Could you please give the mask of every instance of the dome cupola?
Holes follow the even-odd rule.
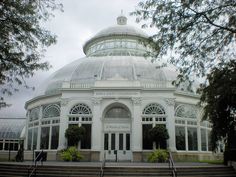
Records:
[[[128,25],[127,24],[127,19],[122,13],[121,15],[117,17],[117,25],[112,26],[104,29],[97,33],[96,35],[86,42],[83,48],[84,52],[88,57],[92,56],[96,57],[103,56],[142,56],[147,52],[147,48],[143,45],[141,41],[147,39],[148,35],[146,34],[141,30],[132,26]]]

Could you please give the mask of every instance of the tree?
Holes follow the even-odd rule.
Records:
[[[0,108],[5,106],[4,98],[4,94],[12,95],[13,92],[18,90],[16,85],[22,85],[27,88],[29,88],[25,80],[27,78],[32,77],[37,70],[46,70],[50,67],[48,62],[41,62],[40,60],[42,57],[46,47],[50,46],[56,42],[56,36],[49,31],[42,27],[42,22],[48,20],[52,15],[53,17],[52,11],[58,9],[62,9],[62,5],[57,3],[56,4],[56,0],[2,0],[0,3],[0,72]]]
[[[149,133],[150,139],[158,145],[158,149],[160,149],[161,144],[165,144],[167,139],[169,139],[169,135],[167,130],[165,126],[166,125],[159,124],[157,125],[150,130]]]
[[[80,126],[82,127],[78,127],[77,125],[72,125],[74,126],[69,126],[65,133],[65,137],[66,137],[68,141],[68,145],[71,146],[77,146],[79,141],[81,141],[84,137],[86,132],[84,131],[86,131],[84,127]]]
[[[139,3],[135,11],[130,14],[136,16],[136,21],[143,23],[142,27],[154,27],[157,29],[154,35],[150,37],[147,43],[153,50],[146,55],[153,57],[154,60],[158,60],[164,56],[169,55],[167,62],[171,63],[179,68],[179,73],[178,80],[179,82],[190,79],[190,75],[201,77],[206,76],[213,67],[220,67],[219,63],[226,63],[235,58],[236,52],[235,48],[236,42],[235,43],[236,31],[236,0],[148,0]]]
[[[220,68],[215,67],[210,74],[207,75],[208,83],[201,86],[200,90],[202,94],[200,99],[201,103],[204,108],[204,114],[203,118],[210,121],[212,124],[212,128],[211,139],[213,150],[217,149],[217,142],[220,140],[225,140],[226,144],[228,148],[236,148],[235,136],[236,118],[236,61],[234,59],[228,63],[224,65]]]

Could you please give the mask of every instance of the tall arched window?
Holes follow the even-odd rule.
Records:
[[[77,104],[70,109],[69,116],[69,125],[67,126],[81,126],[85,128],[85,138],[82,139],[80,144],[80,148],[83,149],[91,149],[91,131],[92,125],[91,127],[92,121],[92,112],[89,106],[83,103],[78,103],[80,104]],[[70,142],[67,143],[70,144]]]
[[[44,108],[43,113],[43,118],[58,117],[60,116],[60,106],[57,104],[51,104],[49,105],[48,105]]]
[[[165,124],[166,122],[166,114],[165,110],[163,106],[157,103],[151,103],[144,108],[142,114],[142,125],[143,149],[145,150],[149,150],[153,149],[153,144],[151,140],[149,138],[149,130],[153,128],[157,124]],[[165,144],[161,144],[162,149],[163,148],[166,148],[166,142]]]
[[[190,151],[197,151],[198,149],[197,121],[197,107],[193,105],[181,104],[176,104],[175,115],[175,124],[176,124],[175,128],[176,144],[176,148],[177,150]],[[187,139],[187,143],[186,141]]]

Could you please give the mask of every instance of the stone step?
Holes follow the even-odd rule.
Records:
[[[37,177],[69,177],[67,176],[74,177],[95,177],[99,176],[100,172],[100,167],[78,166],[51,166],[45,165],[47,166],[38,166],[37,173]],[[104,168],[104,177],[151,177],[171,177],[171,171],[166,167],[161,167],[157,168],[144,166],[145,167],[135,167],[131,166],[123,167],[108,167],[110,166]],[[231,167],[220,166],[208,167],[201,167],[198,166],[194,167],[178,167],[177,169],[178,177],[236,177],[236,171]],[[26,177],[29,165],[18,165],[4,164],[0,164],[0,177]]]

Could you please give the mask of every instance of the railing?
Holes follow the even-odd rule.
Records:
[[[106,159],[106,155],[104,151],[104,158],[101,165],[100,172],[100,177],[103,177],[104,175],[104,170]]]
[[[38,161],[39,163],[40,161],[42,166],[43,154],[43,149],[36,157],[35,159],[34,157],[34,160],[32,164],[28,169],[28,177],[32,177],[30,176],[34,175],[34,177],[36,177],[36,170],[38,165]]]
[[[171,152],[169,152],[169,169],[171,169],[172,175],[172,177],[177,177],[177,171],[175,167],[175,166]]]

